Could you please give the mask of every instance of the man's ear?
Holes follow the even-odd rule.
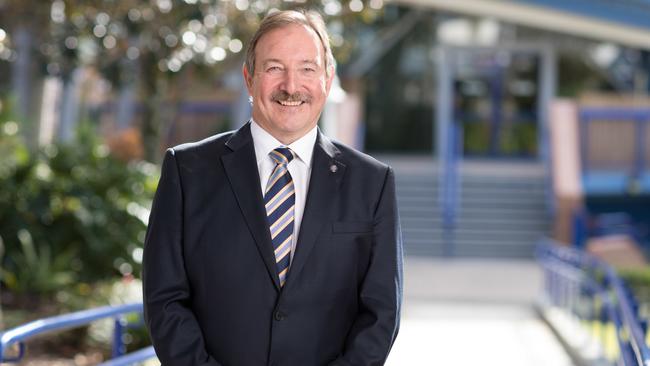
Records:
[[[326,84],[326,94],[329,95],[330,89],[335,76],[336,76],[336,71],[334,65],[330,66],[330,70],[329,77],[327,77]]]
[[[242,72],[244,80],[249,93],[252,97],[252,85],[253,81],[252,79],[252,75],[250,75],[246,66],[246,64],[245,63],[242,67]]]

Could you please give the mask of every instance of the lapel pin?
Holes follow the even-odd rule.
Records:
[[[336,165],[332,164],[330,167],[330,171],[333,173],[336,173],[338,171],[338,167]]]

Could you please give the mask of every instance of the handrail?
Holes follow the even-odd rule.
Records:
[[[621,358],[618,364],[628,366],[650,366],[650,350],[645,341],[645,333],[633,305],[634,300],[626,291],[624,283],[613,268],[601,260],[585,252],[564,246],[550,239],[544,239],[538,244],[537,257],[546,272],[546,292],[553,305],[564,308],[568,311],[574,311],[560,296],[566,296],[567,288],[576,291],[586,288],[594,299],[598,298],[603,307],[600,315],[605,317],[616,326],[616,336]],[[574,292],[571,300],[575,301],[580,296],[579,292]],[[567,276],[567,271],[581,274],[578,276]],[[594,277],[597,272],[602,278]]]
[[[1,333],[0,338],[0,362],[17,362],[21,360],[25,352],[25,348],[24,341],[38,335],[79,327],[104,318],[114,318],[115,322],[112,357],[124,356],[124,346],[121,340],[122,333],[125,326],[124,315],[135,313],[143,314],[143,303],[130,304],[115,306],[107,306],[70,313],[37,320],[30,322],[8,330]],[[18,355],[14,357],[6,357],[6,349],[16,344],[18,345]],[[145,352],[137,354],[140,356],[148,356],[151,354]],[[137,359],[143,360],[151,357]]]
[[[645,335],[639,323],[638,317],[635,313],[631,304],[629,295],[625,293],[622,281],[615,273],[613,268],[608,266],[607,269],[608,270],[610,279],[614,286],[612,286],[615,292],[615,296],[619,302],[619,308],[621,312],[622,322],[627,325],[627,329],[630,333],[630,345],[633,349],[633,353],[637,360],[637,364],[642,365],[650,364],[650,350],[645,342]]]

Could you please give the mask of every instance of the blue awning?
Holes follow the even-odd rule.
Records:
[[[527,3],[543,7],[547,7],[557,11],[572,13],[577,15],[590,17],[629,26],[633,26],[650,29],[650,0],[509,0],[516,3]]]
[[[385,0],[386,2],[421,8],[429,8],[444,12],[497,19],[504,22],[560,33],[581,37],[598,41],[608,42],[639,49],[650,50],[650,0]]]

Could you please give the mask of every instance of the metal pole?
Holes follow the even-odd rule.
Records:
[[[453,71],[450,60],[455,56],[452,49],[443,46],[436,49],[437,61],[436,65],[437,87],[436,115],[435,120],[437,136],[437,144],[436,148],[439,165],[438,180],[439,178],[438,188],[439,197],[438,202],[441,218],[443,223],[442,228],[443,254],[450,257],[453,253],[453,241],[454,237],[453,229],[449,224],[449,205],[452,198],[453,191],[450,190],[449,184],[453,182],[452,172],[449,156],[454,146],[454,142],[449,139],[452,120],[452,108],[453,98],[452,93],[453,75]]]
[[[123,335],[126,324],[125,320],[122,316],[118,316],[120,317],[115,318],[114,325],[113,340],[112,355],[112,359],[123,355],[126,353],[126,348],[123,341]]]

